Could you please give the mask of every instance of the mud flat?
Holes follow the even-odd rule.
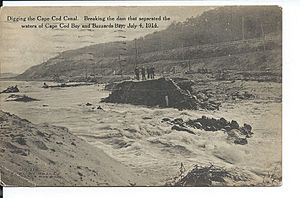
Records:
[[[139,176],[129,168],[108,156],[102,150],[91,145],[69,132],[67,128],[54,126],[43,124],[37,125],[19,117],[0,110],[0,126],[1,130],[0,147],[0,159],[1,183],[10,186],[125,186],[146,185],[145,179],[141,180]]]

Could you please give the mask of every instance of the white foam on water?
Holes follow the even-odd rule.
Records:
[[[73,133],[105,151],[109,155],[134,169],[138,172],[153,177],[153,183],[162,182],[178,172],[181,162],[188,167],[194,164],[206,165],[211,163],[229,167],[238,166],[257,175],[264,174],[271,170],[274,165],[281,163],[281,103],[269,102],[242,102],[234,104],[223,104],[220,111],[211,112],[203,110],[195,111],[186,110],[182,111],[170,108],[163,109],[123,104],[100,103],[101,98],[107,97],[110,92],[104,90],[102,85],[81,86],[77,87],[42,89],[43,82],[13,82],[1,81],[0,88],[2,90],[11,85],[18,85],[21,94],[25,94],[40,101],[26,103],[18,102],[4,102],[10,94],[1,94],[1,109],[17,115],[34,123],[47,123],[66,127]],[[184,120],[198,118],[203,115],[218,118],[223,117],[228,120],[235,120],[241,124],[246,123],[252,125],[254,134],[248,141],[248,145],[238,145],[230,143],[223,131],[211,132],[195,129],[197,135],[171,130],[171,125],[161,122],[163,118],[183,118]],[[100,105],[105,111],[96,108]],[[87,107],[86,102],[93,105]]]

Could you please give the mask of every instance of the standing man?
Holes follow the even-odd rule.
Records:
[[[151,79],[154,79],[155,77],[155,70],[153,65],[151,68]]]
[[[135,71],[133,72],[135,72],[135,76],[136,80],[137,80],[141,79],[139,77],[139,68],[137,67],[135,67]]]
[[[146,80],[146,72],[145,67],[142,67],[141,71],[142,79],[142,80]]]
[[[150,75],[151,72],[150,67],[147,67],[147,71],[146,69],[147,73],[147,79],[151,79],[150,78],[151,73]]]

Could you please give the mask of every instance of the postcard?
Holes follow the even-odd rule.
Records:
[[[1,7],[0,84],[0,186],[155,186],[180,187],[251,186],[281,186],[282,179],[282,10],[280,6],[111,6]]]

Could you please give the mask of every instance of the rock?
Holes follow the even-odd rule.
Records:
[[[163,118],[162,121],[167,122],[171,122],[171,119],[169,118]]]
[[[171,120],[168,118],[164,118],[163,121],[168,122],[172,124],[174,124],[171,129],[173,130],[184,131],[188,132],[192,134],[196,134],[191,130],[188,128],[190,127],[198,129],[202,129],[206,131],[217,131],[222,130],[226,132],[230,141],[236,144],[240,144],[242,145],[247,144],[247,138],[249,138],[251,134],[252,127],[250,125],[246,124],[245,123],[243,127],[239,127],[239,125],[237,121],[233,120],[229,122],[224,118],[217,119],[213,118],[209,118],[205,116],[201,116],[203,117],[193,120],[189,119],[188,121],[184,122],[184,120],[180,118],[177,118],[173,120]]]
[[[207,131],[215,131],[223,129],[225,129],[225,125],[226,127],[228,124],[227,120],[223,119],[225,118],[218,119],[212,118],[208,118],[205,116],[201,116],[203,117],[195,120],[190,120],[186,122],[187,125],[192,127],[194,128],[203,129]],[[230,125],[228,129],[225,130],[229,130],[231,129]]]
[[[245,123],[244,122],[244,126],[240,128],[240,131],[245,135],[247,136],[245,137],[251,137],[252,133],[253,135],[252,129],[253,128],[249,125]]]
[[[104,109],[99,105],[97,108],[97,109],[102,110]]]
[[[185,127],[180,126],[176,125],[175,125],[170,129],[174,130],[181,131],[189,132],[188,133],[196,135],[195,134],[195,133],[187,128]]]
[[[211,130],[213,131],[217,131],[217,128],[215,126],[211,126]]]
[[[206,116],[202,116],[202,117],[203,118],[196,120],[200,122],[203,127],[206,127],[209,123],[208,122],[208,118]]]
[[[20,92],[16,84],[15,86],[11,86],[1,92],[0,93],[15,93]]]
[[[25,102],[38,101],[38,99],[35,99],[25,95],[19,95],[13,94],[9,96],[6,100],[7,101],[12,101],[21,102]]]
[[[172,123],[180,125],[183,125],[184,122],[182,118],[177,118],[175,119],[174,119]]]
[[[227,131],[230,131],[231,130],[231,126],[230,125],[226,125],[225,127],[224,125],[224,129]]]
[[[245,136],[237,129],[233,129],[227,132],[227,133],[229,137],[236,138],[242,138]]]
[[[203,129],[203,127],[201,123],[200,122],[196,122],[193,124],[194,128],[201,129]]]
[[[245,138],[236,138],[238,139],[234,140],[234,143],[237,144],[244,145],[248,143],[247,139]]]
[[[229,124],[227,120],[226,119],[222,117],[223,118],[219,118],[221,119],[219,120],[221,125],[224,127],[228,125]]]
[[[87,104],[86,102],[86,106],[92,106],[92,104],[88,102]]]
[[[230,127],[233,129],[239,129],[239,124],[236,122],[238,121],[232,120],[230,124]]]
[[[204,128],[204,130],[208,131],[212,131],[210,126],[205,125]]]
[[[246,139],[247,137],[243,134],[242,133],[240,130],[236,129],[233,129],[227,132],[228,138],[230,140],[234,143],[236,144],[240,144],[242,145],[247,144],[247,139]]]
[[[246,134],[252,134],[252,129],[251,125],[247,125],[249,124],[244,123],[243,129],[248,133]]]

